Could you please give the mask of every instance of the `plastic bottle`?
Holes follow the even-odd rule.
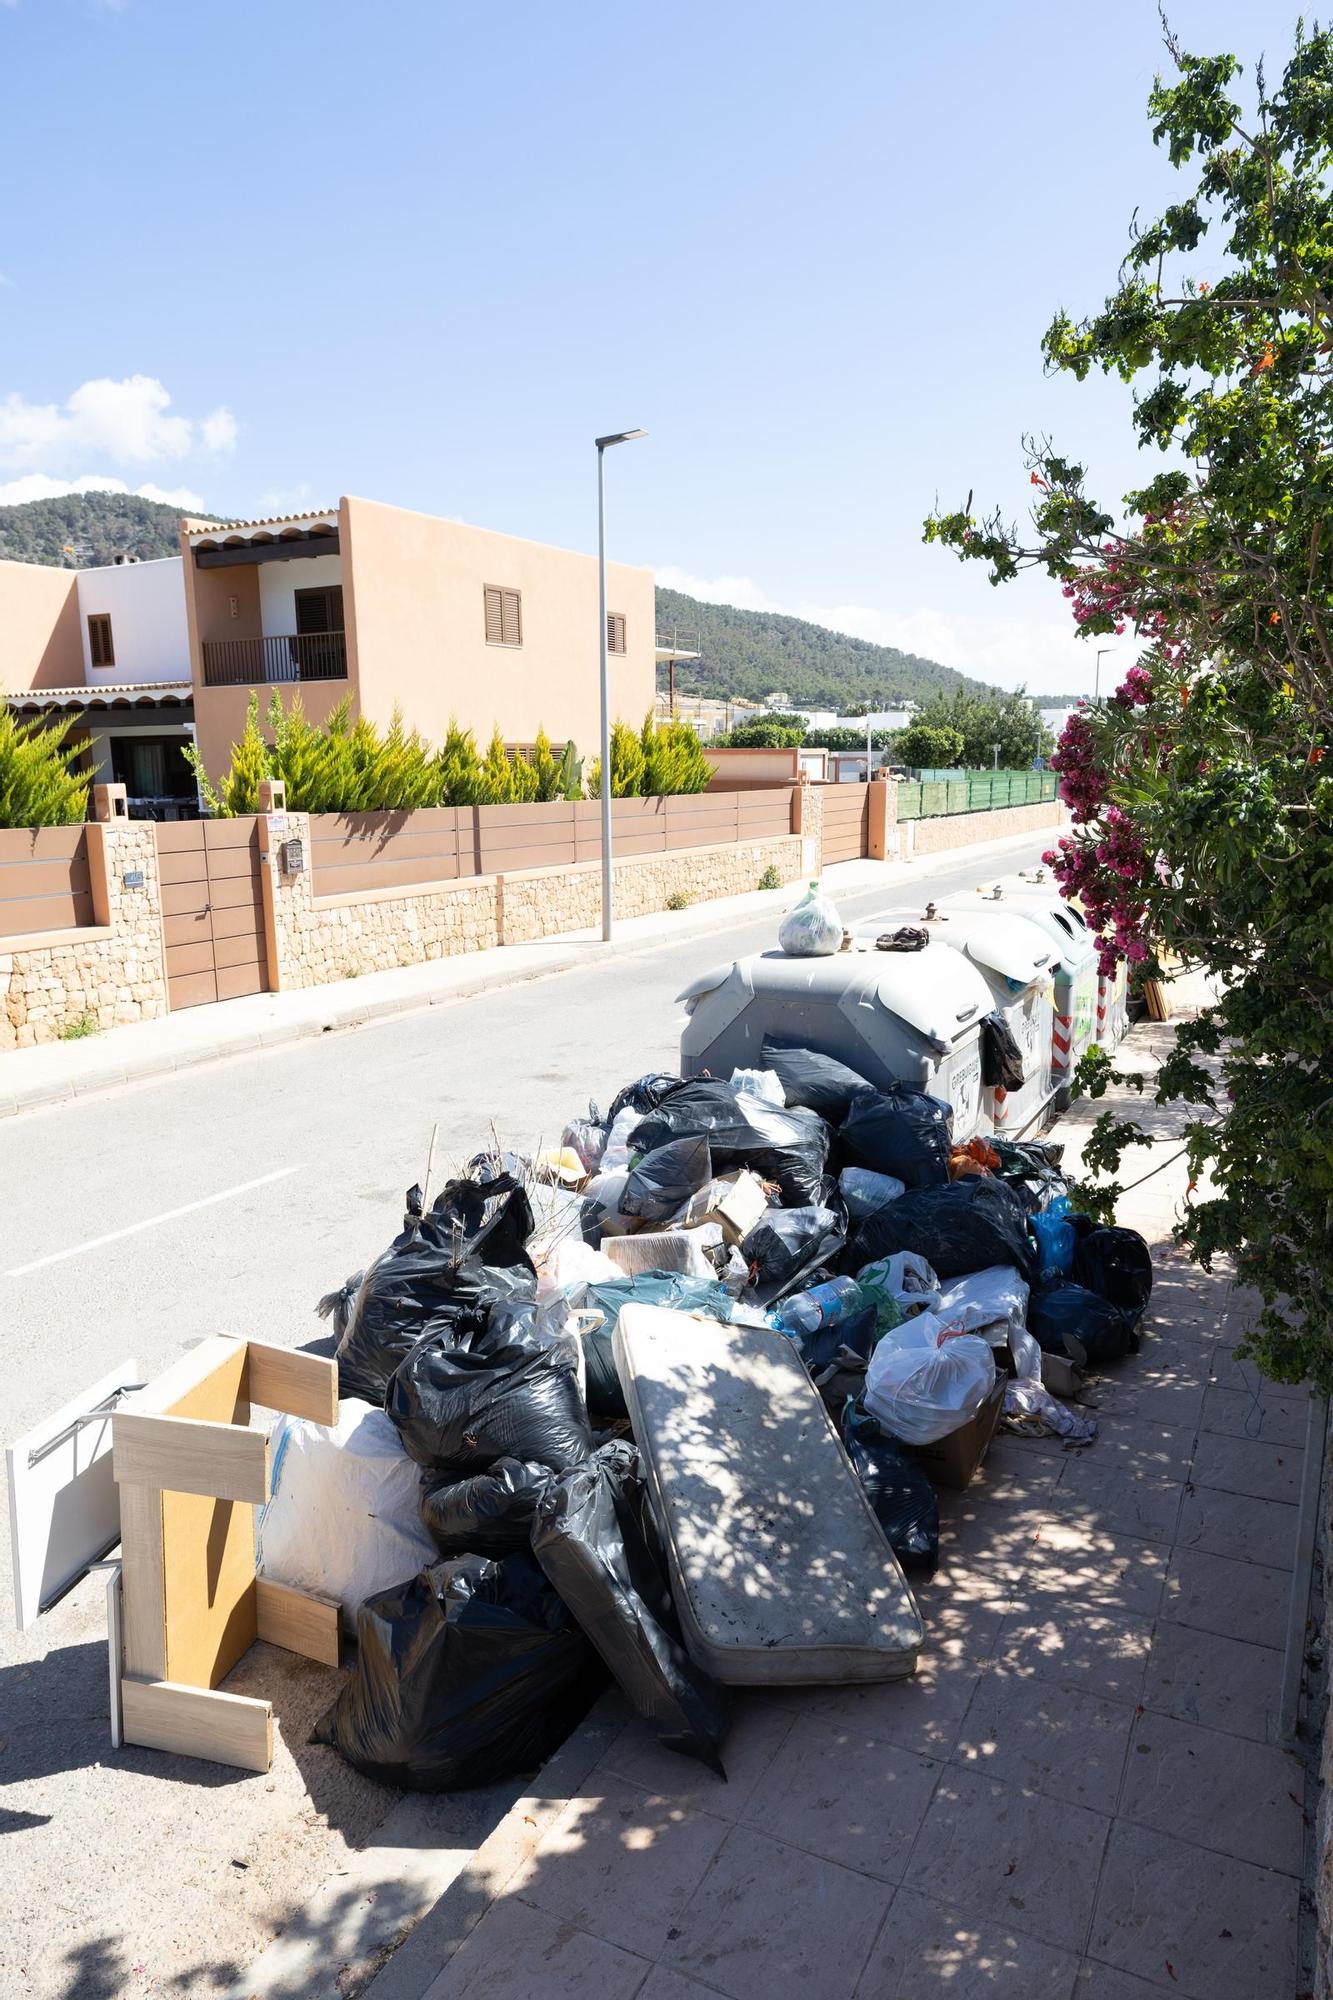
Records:
[[[861,1309],[866,1302],[855,1280],[844,1276],[826,1282],[785,1299],[772,1309],[771,1320],[781,1331],[809,1335],[825,1327],[844,1321]]]

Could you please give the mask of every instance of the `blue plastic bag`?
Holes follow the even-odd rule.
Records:
[[[1069,1276],[1072,1269],[1076,1244],[1075,1232],[1068,1218],[1070,1204],[1066,1195],[1056,1195],[1046,1208],[1031,1215],[1029,1225],[1037,1243],[1039,1281],[1044,1285],[1052,1285]]]

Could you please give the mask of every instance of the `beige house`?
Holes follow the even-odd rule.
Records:
[[[181,752],[194,737],[211,776],[224,770],[253,692],[265,710],[273,689],[287,703],[298,693],[311,720],[322,721],[340,700],[382,726],[399,706],[407,723],[437,744],[454,718],[484,745],[496,724],[508,744],[528,744],[543,725],[556,745],[572,737],[582,755],[595,755],[599,732],[597,564],[592,557],[357,498],[343,498],[335,508],[263,521],[183,524],[180,557],[82,570],[0,560],[0,696],[21,715],[70,715],[98,777],[126,783],[133,811],[161,818],[196,810],[195,784]],[[655,677],[654,586],[650,570],[610,564],[607,574],[612,714],[637,724],[653,705]]]
[[[185,522],[182,531],[184,593],[197,740],[210,774],[224,768],[253,690],[265,706],[273,688],[287,701],[298,691],[308,717],[321,721],[341,699],[382,726],[399,706],[407,723],[438,743],[454,718],[484,743],[496,723],[508,743],[529,743],[543,725],[556,744],[572,737],[583,754],[595,753],[599,728],[597,568],[595,558],[350,496],[336,508],[265,521],[216,524]],[[608,569],[608,626],[613,714],[638,723],[653,704],[655,677],[654,585],[651,570],[612,565]]]

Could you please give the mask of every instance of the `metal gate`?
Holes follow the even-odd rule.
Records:
[[[160,872],[169,1002],[172,1011],[267,990],[268,976],[256,818],[248,817],[163,823],[156,828]]]
[[[827,784],[821,788],[823,819],[823,861],[825,865],[866,857],[869,851],[869,783],[853,782]]]

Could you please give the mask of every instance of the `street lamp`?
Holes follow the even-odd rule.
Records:
[[[602,934],[604,943],[611,941],[613,928],[611,734],[609,702],[604,487],[604,456],[607,448],[647,435],[644,429],[633,429],[596,438],[598,494],[599,653],[600,675],[602,886]]]
[[[1094,703],[1099,699],[1100,663],[1101,658],[1111,653],[1115,649],[1103,648],[1096,651],[1094,694]]]

